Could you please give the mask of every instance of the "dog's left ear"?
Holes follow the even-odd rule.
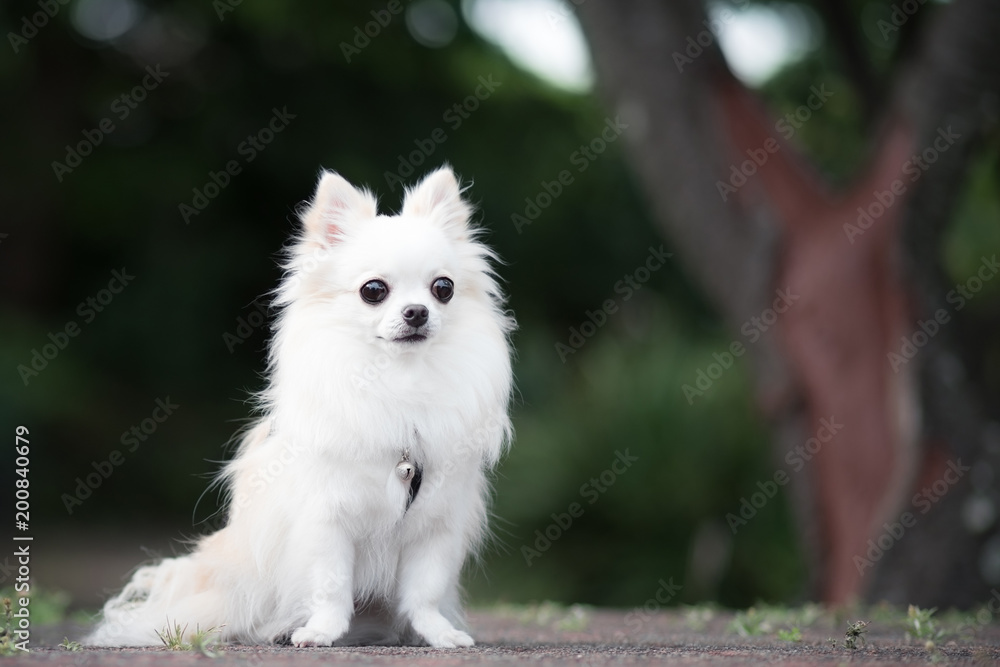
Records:
[[[451,167],[444,166],[425,177],[419,184],[408,190],[404,199],[402,214],[408,216],[430,217],[440,223],[445,231],[457,238],[464,239],[468,237],[469,221],[472,211],[471,206],[461,198],[461,189]]]

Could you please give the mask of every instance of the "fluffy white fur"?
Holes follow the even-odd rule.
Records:
[[[302,232],[294,246],[276,302],[282,307],[270,353],[270,383],[262,395],[262,417],[247,431],[235,456],[220,473],[228,498],[226,526],[198,541],[190,554],[139,568],[125,588],[105,605],[101,622],[87,643],[106,646],[159,645],[156,631],[177,624],[192,632],[220,627],[222,640],[255,643],[287,639],[298,646],[380,642],[426,643],[437,648],[473,645],[473,639],[460,628],[459,575],[464,563],[482,541],[487,524],[488,474],[512,434],[507,412],[512,383],[508,335],[512,327],[490,267],[492,252],[476,240],[469,209],[449,168],[441,168],[407,192],[399,216],[379,216],[375,199],[331,171],[322,174],[313,201],[301,212]],[[402,310],[413,303],[429,309],[422,342],[398,341],[414,330],[402,319]],[[424,472],[418,493],[408,509],[409,484],[395,470],[405,454]],[[376,306],[363,301],[358,290],[375,278],[389,286],[388,296]],[[445,304],[432,295],[431,286],[439,276],[454,281],[454,296]]]

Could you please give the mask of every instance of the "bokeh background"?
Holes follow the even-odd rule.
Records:
[[[656,224],[619,139],[579,170],[574,158],[616,115],[600,95],[574,6],[557,0],[411,0],[389,14],[389,3],[71,0],[32,33],[23,20],[41,11],[39,2],[5,2],[0,9],[0,88],[3,92],[0,208],[0,423],[10,432],[20,423],[31,429],[31,513],[37,584],[70,591],[77,606],[92,607],[146,556],[184,550],[175,538],[205,530],[219,506],[207,486],[230,437],[249,415],[248,395],[261,387],[268,336],[266,294],[278,283],[278,253],[296,227],[295,207],[310,195],[321,167],[376,190],[385,211],[399,208],[401,189],[391,176],[405,161],[414,167],[406,183],[447,161],[468,183],[488,239],[505,261],[501,271],[516,319],[516,443],[496,475],[495,538],[468,577],[473,602],[549,600],[619,606],[642,605],[667,579],[684,584],[674,603],[713,601],[732,606],[801,600],[806,594],[806,566],[785,488],[735,537],[724,517],[776,469],[768,431],[756,408],[745,360],[737,360],[704,396],[690,402],[680,387],[740,335],[728,329],[700,292]],[[835,83],[841,74],[819,15],[810,2],[751,3],[718,41],[733,71],[779,113],[797,108],[818,76]],[[1000,247],[996,154],[976,162],[942,250],[946,267],[957,279],[974,271],[981,254]],[[864,105],[845,92],[819,108],[794,139],[836,181],[846,181],[865,151]],[[614,288],[662,245],[673,256],[626,302]],[[573,355],[557,351],[607,298],[621,306]],[[568,168],[574,179],[528,226],[515,224],[549,181]],[[528,563],[524,550],[576,501],[586,510]],[[993,332],[1000,312],[999,280],[970,306],[972,321]],[[179,406],[130,452],[121,438],[153,414],[158,398]],[[639,459],[591,502],[582,489],[625,452]],[[195,216],[182,212],[232,159],[241,167]],[[72,321],[80,330],[35,374],[20,371]],[[114,124],[70,172],[54,168],[103,121]],[[281,131],[252,154],[243,143],[266,127],[277,109],[291,115]],[[81,499],[79,482],[105,464],[114,449],[124,452],[121,464]],[[901,46],[874,33],[866,50],[887,68]],[[892,10],[889,2],[858,3],[858,19],[869,27]],[[135,277],[91,314],[88,298],[101,299],[116,270]],[[996,391],[1000,368],[995,346],[982,360],[984,386]],[[119,98],[147,80],[147,66],[169,74],[127,103]],[[11,506],[12,458],[3,454],[2,508]],[[426,148],[438,127],[447,139]]]

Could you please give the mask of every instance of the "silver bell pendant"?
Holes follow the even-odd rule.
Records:
[[[416,468],[411,462],[404,460],[397,464],[396,469],[396,473],[402,482],[408,482],[414,477]]]

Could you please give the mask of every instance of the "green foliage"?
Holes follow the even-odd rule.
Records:
[[[20,600],[29,596],[22,592],[17,592],[12,588],[0,589],[0,656],[8,656],[23,653],[16,645],[18,640],[14,633],[16,626],[14,606],[21,607]],[[30,593],[30,619],[33,626],[53,624],[62,620],[70,597],[64,593],[54,592],[42,592],[35,590]]]
[[[988,257],[1000,251],[1000,231],[996,222],[1000,217],[1000,190],[996,187],[1000,176],[1000,130],[987,139],[987,149],[968,166],[968,181],[952,215],[953,222],[946,235],[946,244],[943,254],[943,265],[949,281],[963,284],[976,274],[980,267],[984,255]],[[969,302],[971,312],[983,314],[991,313],[996,301],[996,295],[1000,295],[1000,281],[989,281],[983,283],[982,292]]]
[[[729,626],[729,631],[734,632],[742,637],[748,637],[767,634],[773,631],[773,626],[770,620],[767,616],[756,609],[752,607],[745,611],[737,612]]]
[[[70,595],[63,591],[40,588],[36,584],[27,592],[17,592],[12,586],[0,590],[0,598],[16,601],[26,597],[29,601],[32,624],[51,625],[65,620],[67,610],[71,601]]]
[[[769,635],[774,634],[779,640],[794,642],[802,641],[801,628],[812,626],[829,615],[817,604],[808,604],[798,607],[779,605],[758,604],[743,611],[736,612],[727,626],[727,631],[746,637]]]
[[[16,654],[18,650],[15,646],[13,632],[14,627],[12,605],[12,600],[8,597],[2,597],[0,600],[0,655],[12,655]]]
[[[953,609],[941,612],[934,608],[926,610],[912,604],[905,610],[883,602],[866,609],[852,609],[852,613],[867,613],[873,623],[877,623],[881,626],[897,628],[903,631],[907,637],[915,641],[934,642],[944,639],[967,640],[972,639],[978,630],[992,621],[992,614],[984,608],[987,619],[983,620],[976,612]]]
[[[798,607],[790,607],[782,605],[759,604],[744,611],[736,612],[728,627],[729,631],[745,637],[775,633],[778,638],[785,641],[801,641],[801,627],[810,627],[825,615],[820,605],[808,604]]]
[[[862,107],[850,79],[830,64],[829,55],[820,50],[801,62],[786,68],[765,84],[760,92],[769,103],[777,120],[770,136],[788,143],[794,149],[805,154],[819,166],[824,176],[833,182],[845,186],[856,176],[856,171],[869,156],[871,145],[865,135],[864,116]],[[830,96],[820,106],[818,97],[810,99],[815,88]]]
[[[500,604],[493,608],[500,616],[512,617],[522,624],[544,627],[566,632],[581,632],[587,629],[591,615],[590,609],[586,606],[577,604],[567,606],[557,602],[549,601],[544,601],[540,603],[520,604]]]
[[[687,606],[683,613],[685,626],[695,632],[701,632],[705,630],[710,622],[715,618],[718,611],[714,603],[709,602],[696,605],[691,605]]]
[[[521,368],[530,369],[530,377],[521,381],[523,405],[515,414],[519,438],[496,480],[497,546],[486,558],[483,578],[472,581],[472,592],[478,596],[496,576],[505,579],[504,592],[514,600],[530,598],[541,590],[550,598],[627,606],[641,603],[655,594],[659,577],[681,580],[688,554],[674,546],[679,538],[690,541],[706,519],[739,509],[732,488],[752,489],[756,480],[771,476],[774,470],[756,456],[767,443],[750,405],[745,402],[747,380],[742,368],[734,367],[703,397],[689,406],[679,388],[729,342],[719,334],[694,345],[685,340],[679,327],[668,320],[664,305],[655,301],[634,306],[647,312],[623,312],[606,324],[572,361],[562,364],[553,348],[560,332],[545,337],[521,333],[518,342]],[[792,527],[782,499],[755,518],[733,550],[733,568],[752,570],[754,559],[766,557],[776,564],[768,584],[793,595],[802,570],[791,544],[781,552],[772,540],[777,533],[793,541]],[[557,539],[528,564],[523,549],[533,549],[556,515],[566,514],[575,502],[583,512]],[[595,495],[580,490],[609,469],[618,452],[627,451],[639,460],[602,493]],[[735,604],[764,595],[762,588],[726,578],[724,601]],[[706,594],[686,585],[677,600],[693,601]],[[724,523],[719,532],[723,550],[731,543]],[[643,328],[630,328],[629,318],[641,317]],[[677,474],[681,471],[712,471],[706,475]],[[728,415],[724,421],[709,418],[715,412]]]

